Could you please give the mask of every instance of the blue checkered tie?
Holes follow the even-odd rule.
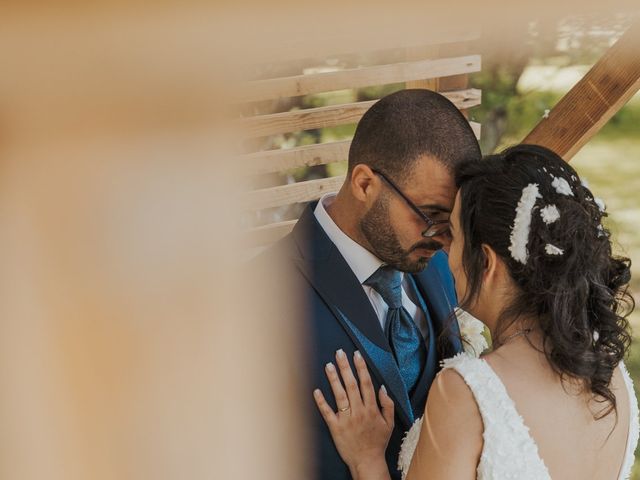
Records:
[[[386,318],[385,332],[391,348],[398,365],[407,390],[411,394],[422,372],[426,359],[427,349],[422,335],[408,312],[402,305],[402,273],[389,266],[382,266],[364,282],[364,285],[370,286],[378,292],[389,307]]]

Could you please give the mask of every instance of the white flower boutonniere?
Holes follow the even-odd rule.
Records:
[[[484,324],[463,309],[456,308],[455,312],[458,322],[465,352],[470,355],[477,358],[481,355],[482,352],[488,348],[488,344],[483,334],[485,328]]]

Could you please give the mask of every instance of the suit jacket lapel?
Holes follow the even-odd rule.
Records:
[[[408,426],[413,422],[413,415],[408,395],[398,368],[376,314],[360,283],[338,250],[317,222],[313,213],[314,204],[309,205],[291,233],[300,253],[294,259],[297,266],[326,304],[366,359],[372,373],[385,386],[396,403],[398,415]]]
[[[453,278],[449,269],[447,255],[441,251],[433,256],[425,270],[413,276],[417,287],[427,305],[435,331],[435,335],[439,337],[444,331],[444,337],[440,346],[443,350],[439,358],[446,358],[454,355],[462,350],[459,326],[452,313],[457,305],[457,302]]]

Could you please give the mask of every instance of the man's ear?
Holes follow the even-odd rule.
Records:
[[[380,179],[375,175],[370,167],[364,164],[358,164],[352,170],[349,183],[352,194],[356,199],[365,203],[369,203],[376,198],[380,189]]]

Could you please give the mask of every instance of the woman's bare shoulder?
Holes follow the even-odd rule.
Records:
[[[472,392],[461,375],[455,369],[445,368],[435,378],[430,391],[419,441],[411,466],[407,480],[427,478],[440,479],[474,479],[483,444],[483,425],[481,416]]]
[[[438,373],[430,390],[427,406],[427,412],[438,412],[439,421],[437,423],[444,427],[451,427],[453,423],[466,423],[468,428],[470,422],[475,423],[472,419],[478,419],[481,428],[481,420],[480,413],[473,394],[470,388],[460,374],[455,369],[444,369]],[[444,412],[455,412],[454,416],[443,415]]]

